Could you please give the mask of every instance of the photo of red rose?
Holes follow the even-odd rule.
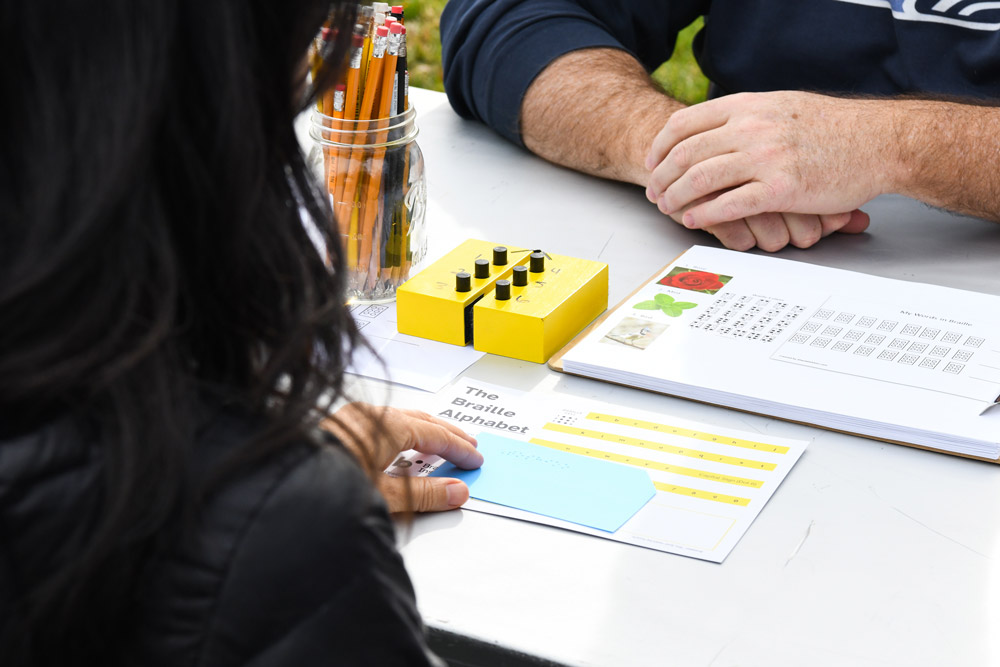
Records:
[[[714,294],[723,288],[732,277],[705,271],[695,270],[683,267],[675,267],[664,277],[658,281],[660,285],[710,294]]]

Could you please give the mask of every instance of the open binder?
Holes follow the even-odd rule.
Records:
[[[1000,462],[1000,407],[994,408],[1000,394],[1000,297],[928,284],[909,282],[752,254],[695,246],[672,261],[572,340],[547,363],[554,370],[860,436],[985,461]]]

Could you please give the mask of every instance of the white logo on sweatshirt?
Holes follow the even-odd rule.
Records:
[[[996,31],[1000,30],[1000,2],[976,0],[836,0],[841,2],[889,9],[897,20],[928,22],[952,25],[974,30]]]

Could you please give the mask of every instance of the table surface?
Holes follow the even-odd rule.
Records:
[[[523,390],[600,400],[771,435],[811,440],[808,449],[724,564],[715,564],[545,526],[465,510],[419,517],[400,529],[400,547],[416,589],[420,611],[431,630],[479,640],[497,649],[575,665],[814,666],[1000,665],[1000,466],[835,433],[556,373],[541,365],[487,355],[466,372],[470,377]],[[610,302],[614,304],[684,249],[696,244],[716,245],[706,233],[685,229],[663,217],[637,187],[597,180],[550,164],[506,142],[481,125],[458,118],[441,93],[412,90],[428,177],[428,226],[432,259],[468,236],[610,263]],[[810,250],[784,249],[779,257],[895,278],[999,294],[1000,228],[992,223],[954,216],[899,197],[884,197],[866,206],[873,223],[866,235],[834,235]],[[427,400],[418,391],[367,383],[364,388],[400,406]]]

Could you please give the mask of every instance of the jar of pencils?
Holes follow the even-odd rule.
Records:
[[[415,140],[418,133],[415,108],[411,107],[396,115],[368,120],[344,120],[313,109],[310,130],[313,146],[310,156],[311,167],[328,193],[345,255],[350,297],[355,301],[389,301],[395,298],[396,288],[410,276],[411,268],[422,260],[426,252],[427,243],[424,221],[426,206],[426,180],[422,154]]]

